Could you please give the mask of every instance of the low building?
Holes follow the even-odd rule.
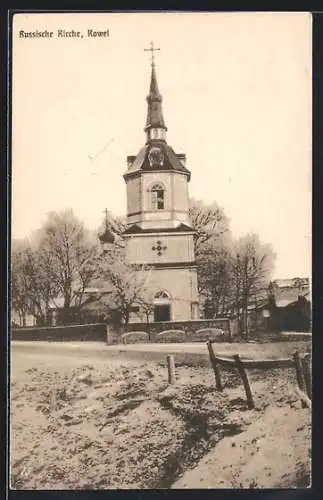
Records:
[[[248,325],[250,331],[260,330],[273,331],[310,331],[311,327],[311,315],[310,284],[308,278],[296,278],[292,279],[278,279],[274,281],[269,285],[266,298],[262,298],[261,302],[250,304],[248,310]]]
[[[111,289],[107,287],[103,288],[87,288],[83,293],[81,303],[78,296],[75,295],[69,308],[67,314],[64,308],[64,298],[60,296],[51,302],[48,313],[48,324],[52,326],[59,326],[65,324],[79,324],[92,323],[109,320],[112,313],[109,310],[109,296],[111,293]]]

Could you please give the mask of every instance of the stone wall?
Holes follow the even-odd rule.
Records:
[[[125,326],[124,324],[117,328],[113,326],[108,326],[108,343],[111,344],[121,342],[121,335],[126,332],[135,331],[143,331],[149,333],[151,342],[156,341],[156,335],[161,332],[167,330],[180,330],[185,331],[186,341],[190,342],[194,341],[194,335],[198,330],[208,328],[218,328],[223,330],[228,339],[235,337],[238,333],[236,320],[234,320],[227,318],[221,318],[217,319],[200,320],[184,321],[179,321],[165,322],[151,323],[148,325],[144,323],[132,323]]]
[[[44,327],[16,328],[12,329],[11,336],[11,340],[28,341],[97,341],[106,342],[106,324],[100,324],[72,325],[67,326],[49,327]]]

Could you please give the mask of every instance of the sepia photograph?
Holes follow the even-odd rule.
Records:
[[[311,487],[312,387],[312,15],[305,12],[157,12],[30,12],[13,14],[11,30],[11,147],[10,412],[10,488],[16,490],[234,489],[303,488]]]

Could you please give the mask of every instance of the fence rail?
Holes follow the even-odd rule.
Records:
[[[294,367],[294,363],[292,359],[285,358],[283,359],[267,359],[261,360],[241,359],[245,367],[245,368],[256,369],[267,369],[292,368]],[[235,360],[228,357],[220,356],[216,355],[216,359],[221,365],[229,367],[233,367],[236,365]]]
[[[213,349],[213,342],[208,340],[207,346],[212,367],[214,372],[217,390],[222,391],[224,387],[222,381],[220,366],[230,369],[237,369],[241,378],[245,391],[247,400],[248,408],[253,409],[255,405],[248,376],[246,369],[259,369],[261,370],[272,369],[295,368],[296,378],[301,397],[303,403],[306,402],[309,407],[312,396],[311,381],[312,374],[311,371],[311,359],[309,354],[306,354],[301,357],[297,351],[295,351],[292,358],[254,360],[248,359],[243,359],[237,354],[228,357],[216,354]]]

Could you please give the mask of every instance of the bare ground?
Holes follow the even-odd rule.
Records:
[[[163,362],[134,360],[117,357],[103,359],[89,354],[88,359],[69,355],[13,351],[11,394],[11,486],[16,489],[103,489],[146,488],[247,488],[308,486],[310,474],[311,420],[310,410],[301,408],[295,389],[296,383],[293,370],[280,370],[251,373],[250,378],[257,408],[251,411],[247,409],[243,389],[235,373],[226,372],[224,379],[226,388],[223,393],[215,392],[213,372],[208,366],[189,366],[183,361],[176,369],[177,383],[168,387],[166,370]]]

